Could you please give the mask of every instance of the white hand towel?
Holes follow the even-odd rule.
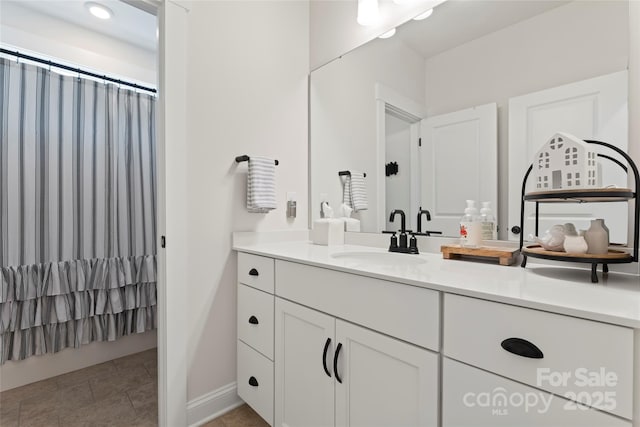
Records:
[[[256,213],[267,213],[277,207],[276,196],[275,173],[275,160],[264,157],[255,157],[251,156],[249,160],[247,180],[247,208],[249,212]]]
[[[344,182],[343,195],[343,202],[354,209],[357,212],[363,210],[367,210],[368,206],[364,173],[352,171],[350,175],[347,175]]]

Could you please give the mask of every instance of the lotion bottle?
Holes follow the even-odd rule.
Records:
[[[482,202],[482,207],[480,211],[480,218],[482,233],[482,240],[497,240],[497,230],[495,217],[493,216],[492,211],[490,206],[490,202]]]
[[[481,246],[482,236],[482,231],[480,219],[478,215],[478,210],[475,205],[475,201],[471,200],[466,200],[467,207],[464,211],[465,215],[461,218],[460,225],[460,246],[473,248]]]

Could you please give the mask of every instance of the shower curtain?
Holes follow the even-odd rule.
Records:
[[[58,351],[95,341],[115,340],[123,336],[156,328],[156,239],[155,100],[153,96],[122,89],[115,85],[58,74],[42,68],[0,57],[0,363]]]

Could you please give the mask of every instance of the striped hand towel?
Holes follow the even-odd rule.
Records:
[[[367,210],[368,206],[366,190],[366,186],[363,172],[353,172],[352,170],[351,174],[346,176],[344,184],[343,195],[343,202],[354,209],[356,211]]]
[[[267,213],[277,207],[276,197],[275,174],[275,163],[274,159],[263,157],[252,157],[249,158],[247,181],[247,208],[249,212],[256,213]]]

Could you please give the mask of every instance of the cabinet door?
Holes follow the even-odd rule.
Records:
[[[336,320],[336,346],[340,348],[337,360],[336,397],[336,426],[386,427],[391,426],[401,427],[436,426],[438,418],[438,358],[436,354],[409,344],[340,320]]]
[[[522,384],[452,360],[443,358],[443,427],[560,427],[631,427],[630,421],[582,406],[568,400]],[[596,399],[611,399],[611,403],[615,405],[615,396],[602,397],[602,392],[596,391],[590,396]]]
[[[334,425],[334,383],[332,366],[333,344],[335,321],[332,317],[276,297],[275,314],[275,426],[299,427],[304,426],[322,427]],[[322,358],[326,348],[326,358]]]

